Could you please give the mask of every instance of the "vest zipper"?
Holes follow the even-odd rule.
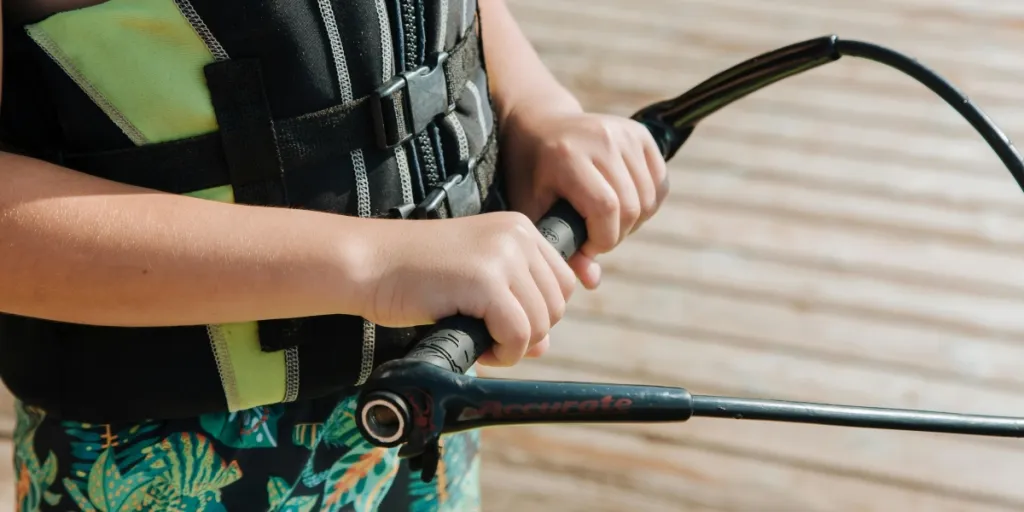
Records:
[[[375,0],[380,32],[382,63],[382,80],[386,82],[396,75],[396,64],[395,59],[396,53],[393,43],[394,37],[392,36],[389,12],[384,0]],[[411,172],[405,148],[400,146],[394,150],[401,183],[403,203],[412,203],[414,199]]]
[[[422,0],[402,0],[402,11],[406,40],[406,69],[411,69],[422,64],[425,59],[426,43],[425,13]],[[426,190],[432,189],[442,182],[441,174],[434,151],[429,129],[415,136],[412,145],[422,161],[422,175],[425,179]],[[443,206],[438,211],[441,218],[448,218],[447,208]]]

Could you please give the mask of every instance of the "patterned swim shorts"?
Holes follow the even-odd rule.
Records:
[[[252,408],[241,412],[208,414],[194,419],[166,421],[154,420],[131,424],[95,424],[49,419],[44,410],[17,403],[18,420],[14,440],[18,511],[72,510],[117,512],[138,511],[273,511],[282,512],[343,511],[370,512],[480,511],[479,456],[480,432],[474,431],[444,436],[443,455],[434,481],[426,483],[397,456],[397,449],[380,449],[366,443],[356,428],[353,414],[356,396],[341,395],[302,402]]]

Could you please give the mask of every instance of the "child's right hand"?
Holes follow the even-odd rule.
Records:
[[[537,357],[548,348],[548,330],[562,318],[575,285],[575,274],[526,216],[515,212],[496,212],[476,216],[439,220],[389,220],[378,233],[372,258],[372,295],[367,302],[363,317],[382,326],[396,327],[429,324],[448,316],[459,314],[483,319],[496,343],[493,349],[479,359],[480,364],[492,366],[511,366],[525,356]]]

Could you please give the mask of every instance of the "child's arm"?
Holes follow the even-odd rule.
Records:
[[[313,212],[234,205],[147,190],[100,179],[33,159],[6,153],[0,155],[0,311],[55,320],[101,325],[132,326],[192,325],[354,311],[360,310],[359,293],[367,291],[367,266],[361,264],[372,249],[365,222]]]
[[[113,326],[164,326],[221,323],[328,314],[354,314],[388,326],[422,325],[459,312],[484,319],[499,345],[482,363],[512,365],[560,319],[574,283],[572,272],[524,215],[508,212],[440,221],[366,219],[302,210],[229,204],[137,188],[97,178],[34,159],[0,152],[0,308],[2,312],[61,321]],[[458,258],[452,254],[475,254],[475,258]]]
[[[558,109],[578,113],[584,111],[575,97],[561,85],[545,66],[517,24],[504,0],[479,0],[481,15],[481,27],[491,91],[500,121],[505,121],[516,107],[531,104],[541,104],[550,109]]]

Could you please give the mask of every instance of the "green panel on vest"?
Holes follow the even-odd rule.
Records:
[[[215,131],[217,124],[202,68],[215,60],[211,52],[172,0],[112,0],[98,5],[57,14],[27,28],[29,35],[136,145],[163,142]],[[228,407],[233,411],[280,402],[285,396],[285,357],[283,352],[264,353],[259,345],[257,323],[251,322],[210,327],[212,357],[216,357]],[[229,203],[234,201],[232,187],[223,186],[186,194],[194,197]]]
[[[57,14],[27,28],[30,34],[98,104],[104,102],[124,118],[130,126],[121,129],[134,130],[144,138],[136,144],[160,142],[215,131],[217,126],[203,74],[203,66],[214,61],[211,53],[172,0],[113,0],[91,7]]]

